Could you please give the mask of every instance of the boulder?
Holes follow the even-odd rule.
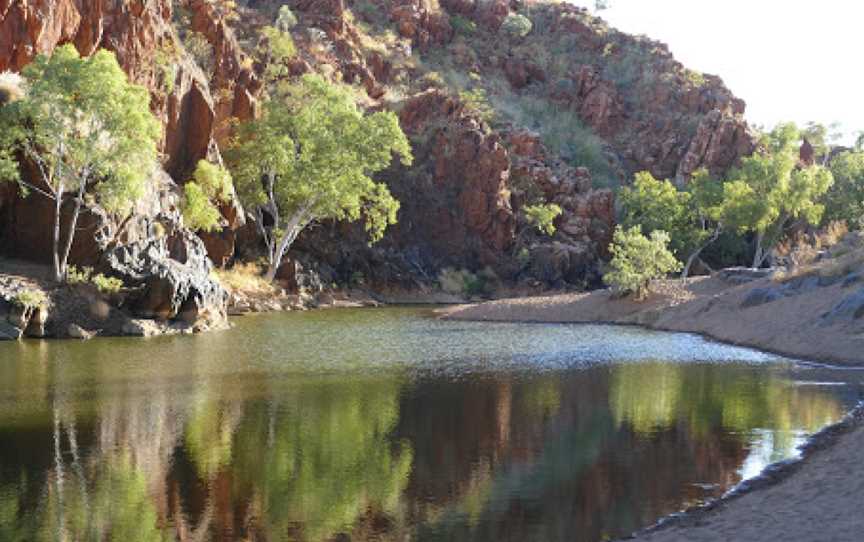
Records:
[[[830,310],[822,315],[821,318],[823,325],[833,325],[839,323],[846,323],[855,321],[864,316],[864,287],[856,292],[845,297]]]
[[[126,285],[134,289],[135,293],[131,294],[128,305],[136,316],[164,320],[178,320],[190,324],[196,324],[200,321],[222,323],[226,319],[228,294],[211,276],[212,264],[207,256],[203,242],[188,230],[178,229],[166,237],[153,238],[116,248],[107,255],[107,261],[113,275],[123,280]]]
[[[748,308],[766,304],[781,298],[785,296],[779,288],[754,288],[749,292],[741,303],[741,308]]]
[[[74,323],[70,323],[67,327],[66,332],[66,336],[69,338],[81,340],[89,340],[93,338],[96,334],[95,332],[89,331]]]

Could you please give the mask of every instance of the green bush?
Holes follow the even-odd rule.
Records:
[[[34,289],[26,289],[17,292],[11,300],[13,304],[26,309],[33,309],[44,308],[48,303],[47,295],[43,291]]]
[[[531,32],[533,25],[530,19],[520,14],[509,14],[502,23],[501,30],[505,32],[508,35],[515,38],[523,38]]]
[[[499,283],[499,279],[495,273],[490,268],[486,268],[475,274],[468,270],[464,269],[445,268],[440,273],[438,279],[439,284],[442,290],[453,295],[463,295],[468,297],[488,295],[491,294]]]
[[[488,124],[494,120],[495,115],[495,111],[489,103],[486,91],[480,87],[472,90],[468,90],[460,92],[460,98],[463,102],[468,110],[479,117]]]
[[[287,32],[299,23],[296,16],[287,5],[282,5],[279,10],[275,24],[276,28],[283,32]]]
[[[84,267],[78,268],[74,266],[70,266],[67,272],[67,283],[72,285],[83,284],[91,284],[97,288],[101,293],[108,294],[117,294],[124,286],[122,280],[116,278],[108,277],[101,273],[93,276],[93,267]]]
[[[476,33],[477,29],[477,26],[475,22],[461,15],[455,15],[450,18],[450,25],[456,33],[463,36],[470,36]]]
[[[107,277],[100,273],[92,278],[92,282],[101,293],[108,294],[114,294],[119,293],[124,286],[123,280],[111,277]]]
[[[540,232],[551,236],[555,233],[556,229],[554,222],[557,217],[561,215],[562,209],[558,204],[541,204],[525,206],[523,209],[528,222],[536,227]]]
[[[73,265],[67,269],[67,283],[73,285],[90,283],[93,271],[92,267],[83,267],[79,268]]]
[[[613,288],[617,294],[622,296],[634,294],[638,301],[646,296],[651,281],[665,276],[669,273],[679,271],[682,265],[668,249],[669,236],[665,231],[654,230],[649,237],[645,237],[637,225],[628,229],[617,226],[609,249],[613,256],[609,266],[609,270],[603,277],[604,282]]]

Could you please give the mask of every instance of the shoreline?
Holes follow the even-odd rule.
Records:
[[[864,367],[864,320],[851,315],[831,320],[837,308],[864,291],[837,284],[820,287],[801,288],[782,297],[751,305],[753,298],[780,288],[768,278],[758,279],[743,283],[730,282],[717,276],[689,279],[685,284],[678,280],[660,281],[653,286],[654,292],[646,301],[613,298],[608,290],[598,290],[587,293],[504,299],[444,308],[439,311],[440,318],[457,320],[487,322],[635,325],[651,330],[692,333],[725,344],[750,348],[793,359],[843,367]]]
[[[840,370],[864,368],[864,322],[855,317],[838,320],[832,319],[837,307],[864,291],[841,283],[788,287],[775,284],[768,277],[738,282],[717,276],[687,281],[662,281],[653,285],[653,295],[644,302],[612,298],[607,291],[504,300],[439,309],[439,317],[461,321],[617,325],[636,326],[657,331],[691,333],[716,342],[755,349],[787,358],[796,363]],[[810,436],[799,448],[800,457],[768,465],[757,477],[742,481],[723,496],[664,517],[620,540],[644,540],[654,542],[756,540],[810,541],[819,539],[860,540],[861,524],[855,524],[858,512],[864,504],[864,473],[860,468],[860,450],[864,448],[864,398],[840,420]],[[787,287],[785,296],[763,295]],[[754,304],[751,300],[764,297],[770,300]]]

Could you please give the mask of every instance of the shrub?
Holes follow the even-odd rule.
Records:
[[[438,281],[443,291],[456,295],[464,295],[470,297],[480,295],[489,295],[499,280],[492,269],[487,268],[476,274],[464,269],[445,268],[439,274]]]
[[[70,266],[67,272],[67,283],[72,285],[83,284],[92,284],[101,292],[105,294],[117,294],[124,286],[123,281],[116,278],[108,277],[101,273],[93,276],[93,267],[84,267],[78,268],[74,266]]]
[[[527,221],[536,227],[540,232],[551,236],[555,233],[556,229],[554,222],[557,217],[561,215],[562,209],[558,204],[541,204],[526,206],[523,208]]]
[[[287,32],[299,23],[296,16],[286,4],[280,7],[275,23],[276,28],[283,32]]]
[[[79,268],[75,266],[70,266],[67,272],[67,283],[73,285],[90,283],[93,270],[92,267],[86,267]]]
[[[501,26],[501,29],[507,34],[512,37],[519,38],[523,38],[531,32],[533,25],[530,19],[520,14],[511,14],[506,17]]]
[[[477,32],[477,26],[475,22],[461,15],[455,15],[450,18],[450,25],[456,33],[463,36],[470,36]]]
[[[628,229],[617,226],[610,249],[613,257],[609,265],[610,269],[603,277],[604,282],[613,288],[618,295],[634,294],[637,300],[643,299],[647,293],[651,281],[663,277],[669,273],[681,270],[681,264],[668,249],[669,237],[667,232],[654,230],[649,237],[645,237],[637,225]]]
[[[43,291],[34,289],[25,289],[16,293],[12,299],[12,303],[18,306],[29,310],[43,308],[48,305],[48,299],[46,295]]]
[[[495,110],[490,106],[485,89],[480,88],[460,92],[460,98],[464,103],[468,110],[479,117],[488,124],[492,122],[495,115]]]
[[[92,282],[97,289],[102,293],[107,294],[114,294],[119,293],[124,286],[123,280],[111,277],[107,277],[100,273],[92,278]]]

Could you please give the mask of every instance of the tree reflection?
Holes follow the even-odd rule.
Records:
[[[843,404],[830,389],[796,386],[785,375],[758,367],[653,363],[606,366],[543,375],[494,372],[457,380],[429,377],[410,380],[396,370],[370,375],[213,375],[204,358],[188,360],[203,372],[188,381],[160,374],[144,380],[88,373],[69,364],[0,365],[0,374],[11,379],[0,387],[0,412],[0,540],[274,540],[511,540],[602,539],[624,535],[686,505],[720,493],[738,481],[745,460],[771,443],[768,460],[790,452],[799,430],[810,432],[842,416]]]

